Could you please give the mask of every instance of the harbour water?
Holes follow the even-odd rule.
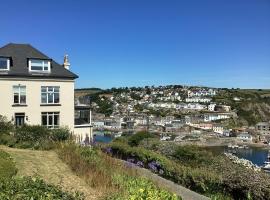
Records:
[[[221,154],[225,152],[229,152],[234,154],[235,155],[240,158],[243,158],[249,160],[254,164],[261,166],[263,165],[267,158],[268,153],[268,149],[264,148],[253,147],[249,147],[248,149],[241,148],[237,149],[230,149],[226,146],[218,146],[214,147],[208,147],[213,153],[217,154]],[[115,135],[114,133],[101,131],[95,131],[94,134],[94,138],[96,142],[108,143],[112,141],[114,139]]]
[[[94,140],[97,142],[107,143],[111,142],[114,138],[113,134],[110,134],[106,132],[100,131],[95,131],[93,132],[94,136]]]
[[[233,150],[223,146],[218,146],[220,147],[209,147],[209,149],[213,151],[215,153],[220,154],[226,152],[230,152],[237,156],[237,157],[242,158],[249,160],[254,164],[261,166],[263,165],[267,158],[268,153],[268,149],[264,148],[253,147],[249,147],[248,149],[241,148],[237,149],[233,149]]]

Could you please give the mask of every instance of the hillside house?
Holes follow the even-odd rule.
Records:
[[[256,123],[255,129],[259,134],[266,135],[270,135],[270,122],[261,122],[257,124]]]

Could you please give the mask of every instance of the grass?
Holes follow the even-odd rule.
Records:
[[[97,199],[100,194],[87,185],[84,180],[75,175],[66,164],[65,164],[60,160],[55,152],[51,151],[38,151],[28,150],[9,148],[4,146],[0,146],[0,150],[1,149],[9,153],[14,159],[16,163],[16,166],[18,170],[18,176],[37,176],[41,178],[50,184],[57,185],[61,186],[64,190],[73,192],[78,191],[84,193],[87,199]]]
[[[77,173],[81,177],[85,179],[88,184],[94,188],[99,191],[103,191],[103,198],[109,200],[135,200],[140,199],[161,200],[165,199],[172,200],[180,200],[181,198],[174,195],[163,189],[158,187],[151,181],[138,175],[136,170],[132,169],[131,166],[126,166],[123,162],[113,158],[104,153],[100,150],[95,148],[91,149],[87,147],[80,147],[74,144],[70,143],[61,145],[58,150],[59,157],[69,165],[73,171]]]

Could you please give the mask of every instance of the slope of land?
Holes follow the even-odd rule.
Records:
[[[9,148],[4,146],[0,146],[0,150],[1,149],[9,153],[13,157],[15,162],[18,169],[18,176],[38,176],[44,180],[48,183],[55,185],[60,185],[64,190],[74,192],[76,191],[84,193],[84,194],[88,200],[97,199],[101,195],[96,191],[88,186],[84,181],[73,173],[66,164],[65,164],[60,160],[55,152],[51,151],[36,151],[30,150]]]

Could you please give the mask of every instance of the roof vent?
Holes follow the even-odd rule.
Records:
[[[66,54],[64,57],[64,62],[63,67],[64,65],[65,69],[69,70],[70,68],[70,64],[68,59],[68,55]]]

